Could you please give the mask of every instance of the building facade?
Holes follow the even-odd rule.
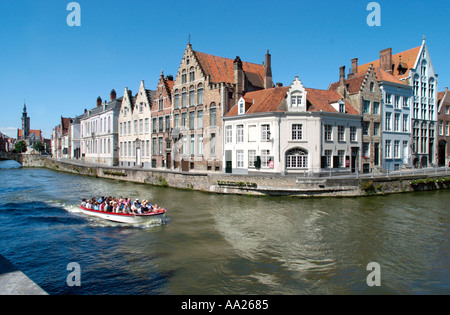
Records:
[[[222,118],[245,92],[263,89],[267,86],[272,87],[270,64],[270,55],[266,54],[266,65],[261,65],[244,62],[238,57],[234,60],[194,51],[191,44],[188,44],[179,67],[172,91],[172,113],[173,129],[171,135],[172,139],[171,158],[173,162],[173,169],[177,170],[188,171],[192,169],[218,171],[222,170],[222,149],[223,145]]]
[[[152,168],[164,168],[169,169],[173,166],[172,159],[172,140],[171,136],[172,124],[172,90],[174,83],[173,76],[170,75],[165,77],[163,72],[162,72],[159,79],[154,98],[151,109],[152,128],[151,141]],[[195,121],[195,118],[189,121],[191,123]]]
[[[348,101],[345,101],[342,95],[335,91],[304,88],[300,80],[297,77],[289,87],[277,86],[273,88],[247,93],[230,111],[224,118],[224,164],[225,172],[241,174],[256,173],[292,174],[301,174],[309,176],[316,174],[335,172],[349,173],[358,171],[360,167],[359,153],[361,142],[361,117]]]
[[[362,172],[366,173],[379,171],[382,167],[381,132],[382,117],[381,112],[381,106],[383,99],[383,95],[380,87],[375,69],[373,66],[363,71],[359,71],[357,61],[357,59],[353,59],[351,71],[346,80],[345,77],[345,66],[340,67],[340,72],[339,81],[330,85],[329,90],[336,91],[340,93],[357,111],[363,117],[362,122],[362,143],[360,155],[362,166]]]
[[[118,123],[118,119],[122,98],[116,99],[116,92],[112,90],[109,102],[102,102],[102,98],[98,97],[96,107],[90,110],[86,110],[84,115],[80,119],[80,149],[81,157],[84,161],[88,162],[101,164],[109,166],[116,166],[119,164]]]
[[[141,81],[138,93],[133,96],[132,91],[125,88],[124,94],[118,118],[120,166],[132,167],[136,166],[146,168],[151,168],[151,107],[153,102],[154,92],[146,89],[144,81]]]
[[[449,147],[450,139],[450,94],[447,87],[445,91],[438,93],[438,144],[437,148],[438,156],[438,166],[450,166],[450,145]]]
[[[380,59],[360,66],[360,71],[367,69],[372,65],[381,69],[393,75],[393,76],[411,86],[413,90],[413,96],[411,102],[411,131],[410,150],[412,165],[415,167],[425,167],[435,165],[437,160],[436,144],[437,142],[436,134],[437,124],[437,89],[438,79],[431,61],[430,54],[424,38],[421,46],[395,54],[393,56],[391,47],[380,51]]]

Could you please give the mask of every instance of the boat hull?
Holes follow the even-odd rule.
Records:
[[[88,215],[110,221],[114,222],[130,224],[139,224],[158,223],[162,222],[164,218],[166,210],[158,213],[140,214],[130,214],[114,213],[95,210],[91,209],[87,209],[83,207],[80,207],[81,212]]]

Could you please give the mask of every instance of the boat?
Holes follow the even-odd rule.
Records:
[[[139,224],[158,223],[163,222],[166,213],[166,209],[161,209],[156,212],[151,212],[143,214],[130,214],[107,212],[98,210],[90,209],[80,206],[81,212],[88,215],[111,221],[116,222],[130,224]]]

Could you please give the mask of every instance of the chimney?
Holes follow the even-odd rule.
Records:
[[[235,102],[236,104],[243,95],[245,87],[244,76],[244,74],[242,62],[239,56],[237,56],[233,64],[234,70],[234,74],[235,94]]]
[[[392,48],[388,48],[381,51],[380,52],[380,68],[385,71],[389,73],[392,73],[392,67],[393,63],[392,56]]]
[[[101,106],[102,104],[102,100],[100,96],[97,98],[97,107]]]
[[[354,74],[358,73],[358,58],[355,58],[351,60],[352,66],[351,65],[351,70],[352,74]]]
[[[345,66],[341,66],[340,69],[339,80],[339,84],[337,88],[337,91],[345,97]]]
[[[267,52],[265,56],[265,66],[264,87],[265,89],[272,88],[273,86],[272,74],[271,65],[271,55],[269,54],[269,50],[267,50]]]
[[[110,94],[110,100],[111,102],[116,100],[116,91],[113,89]]]

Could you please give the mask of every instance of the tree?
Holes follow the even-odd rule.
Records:
[[[45,146],[41,143],[43,142],[37,142],[37,143],[33,145],[33,149],[39,152],[40,153],[41,153],[45,150]]]
[[[19,153],[22,153],[27,151],[27,145],[25,141],[23,140],[18,141],[15,145],[14,150]]]

